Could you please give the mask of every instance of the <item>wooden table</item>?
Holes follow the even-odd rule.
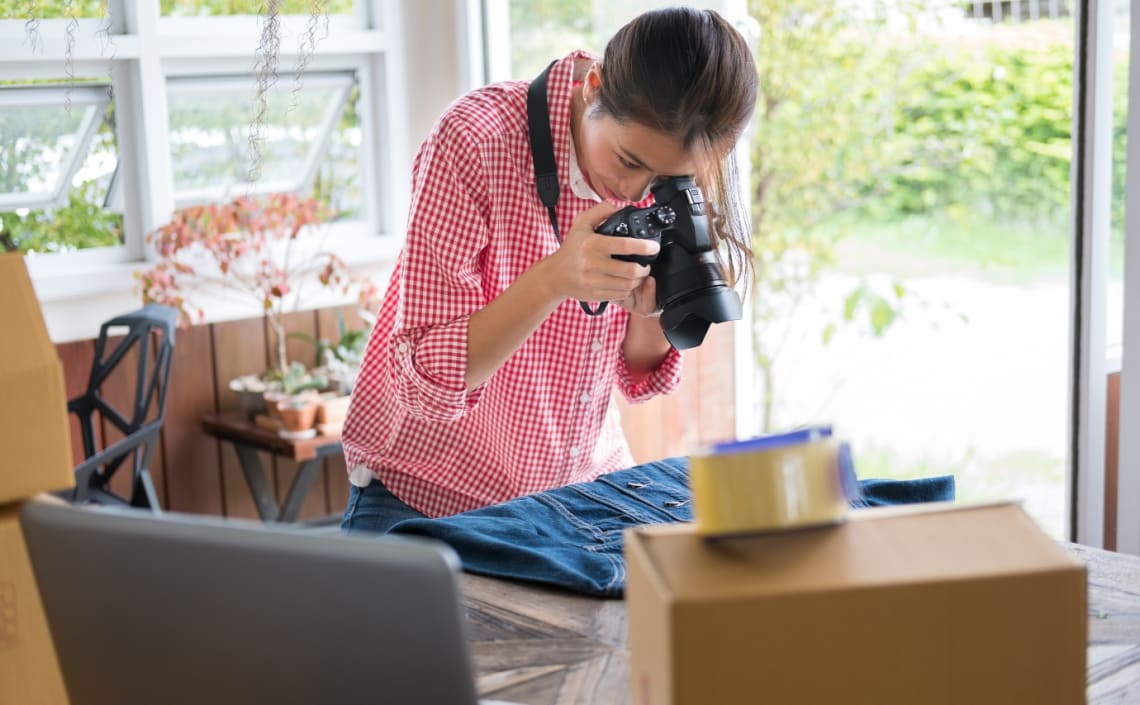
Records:
[[[265,429],[255,424],[242,411],[205,415],[202,420],[205,433],[233,444],[242,470],[262,520],[269,522],[288,522],[295,521],[307,494],[321,468],[321,459],[343,453],[339,435],[317,435],[313,438],[296,440],[283,438],[274,431]],[[290,459],[298,464],[297,472],[283,504],[279,505],[259,458],[259,451],[267,452],[279,457]]]
[[[618,705],[628,704],[625,602],[590,598],[555,590],[464,574],[463,583],[479,696],[535,705]],[[1072,545],[1066,547],[1088,565],[1089,634],[1088,659],[1088,705],[1121,705],[1140,703],[1140,558]]]

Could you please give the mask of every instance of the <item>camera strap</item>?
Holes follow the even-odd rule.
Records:
[[[549,72],[557,61],[552,61],[529,86],[527,96],[528,133],[532,154],[536,186],[540,200],[547,209],[550,221],[557,241],[561,244],[562,240],[556,216],[556,207],[560,194],[560,188],[549,118],[547,95],[547,81]],[[595,316],[604,312],[608,302],[600,301],[595,311],[584,300],[578,303],[588,315]]]

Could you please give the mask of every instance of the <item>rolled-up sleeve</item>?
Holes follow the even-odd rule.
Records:
[[[402,405],[413,415],[439,422],[459,419],[479,401],[479,390],[466,391],[468,317],[486,304],[480,260],[489,240],[485,182],[476,146],[461,121],[445,119],[438,123],[415,160],[408,230],[399,270],[399,302],[394,329],[388,342],[394,386]]]
[[[621,358],[618,373],[618,387],[625,398],[632,403],[644,402],[659,394],[671,393],[679,386],[682,378],[682,355],[676,348],[670,348],[668,353],[657,367],[635,383],[623,354]]]

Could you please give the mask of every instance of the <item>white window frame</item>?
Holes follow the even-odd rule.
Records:
[[[8,211],[19,208],[40,209],[62,206],[67,202],[74,176],[83,165],[92,141],[102,122],[103,113],[110,102],[107,85],[84,85],[70,86],[60,85],[42,85],[27,87],[0,88],[0,106],[12,108],[69,106],[72,111],[83,110],[79,123],[72,134],[75,140],[68,152],[60,161],[60,170],[50,192],[46,194],[27,191],[12,193],[0,193],[0,210]]]
[[[125,246],[63,254],[25,257],[53,340],[58,343],[95,337],[102,321],[141,305],[135,276],[154,256],[144,245],[144,236],[167,221],[175,206],[167,131],[167,79],[178,76],[243,73],[250,75],[259,35],[257,17],[178,18],[160,16],[158,0],[108,0],[109,22],[98,19],[80,19],[72,47],[70,73],[78,77],[106,77],[109,68],[116,101],[116,127],[120,169],[116,186],[124,195]],[[426,132],[426,126],[414,125],[422,80],[408,80],[407,71],[416,64],[414,57],[438,48],[430,43],[407,56],[413,43],[404,41],[410,28],[438,21],[431,3],[408,3],[379,0],[356,0],[352,16],[330,16],[328,35],[320,39],[305,71],[353,71],[360,78],[360,120],[365,127],[362,163],[365,201],[361,221],[331,224],[328,245],[350,264],[383,272],[402,244],[412,150],[409,135]],[[7,79],[57,78],[69,75],[63,59],[68,46],[68,19],[40,20],[37,48],[26,42],[25,20],[0,20],[0,77]],[[278,81],[291,82],[308,16],[283,16]],[[207,311],[207,321],[261,315],[251,307],[237,306]]]
[[[1071,201],[1074,220],[1071,261],[1071,286],[1069,452],[1069,477],[1067,497],[1070,540],[1097,547],[1104,547],[1105,455],[1108,356],[1107,311],[1111,222],[1113,50],[1114,3],[1076,3],[1074,15],[1076,59],[1074,63],[1074,117]]]
[[[1130,136],[1127,146],[1126,206],[1123,339],[1124,351],[1121,360],[1118,467],[1116,520],[1117,524],[1116,547],[1117,551],[1140,555],[1140,435],[1135,430],[1140,427],[1140,317],[1140,13],[1134,5],[1131,14],[1130,38],[1129,111],[1127,129]]]

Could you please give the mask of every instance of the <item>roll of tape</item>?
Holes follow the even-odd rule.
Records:
[[[695,530],[702,535],[721,535],[790,529],[838,522],[844,518],[849,506],[839,461],[840,444],[830,437],[818,437],[813,440],[788,444],[777,444],[749,449],[747,442],[738,450],[716,450],[692,456],[689,460]]]

